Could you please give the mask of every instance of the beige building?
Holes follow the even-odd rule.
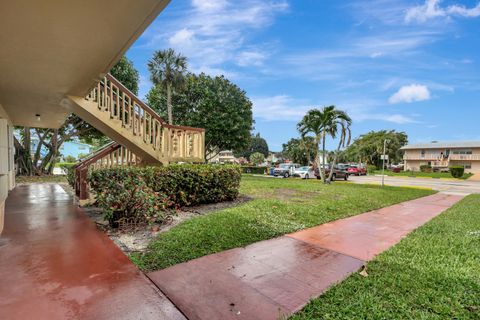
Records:
[[[465,172],[480,173],[480,141],[459,141],[455,142],[437,142],[414,144],[408,145],[401,148],[404,152],[404,160],[405,170],[419,171],[422,164],[431,165],[433,169],[444,170],[453,165],[465,167]]]
[[[236,163],[237,161],[233,153],[233,151],[229,150],[222,150],[224,151],[220,151],[216,156],[209,160],[210,163],[220,163],[224,164],[231,163]]]
[[[118,0],[48,1],[16,0],[2,2],[2,18],[0,24],[0,233],[3,229],[4,205],[8,193],[14,186],[14,155],[13,126],[48,128],[59,128],[69,114],[74,113],[108,136],[122,147],[107,149],[96,163],[102,165],[148,164],[159,165],[171,162],[204,162],[204,129],[169,125],[150,108],[108,73],[134,42],[165,7],[170,0]]]

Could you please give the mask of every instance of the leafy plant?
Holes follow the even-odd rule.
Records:
[[[462,166],[451,166],[450,165],[449,170],[451,174],[454,178],[461,178],[464,174],[464,167]]]
[[[265,157],[262,153],[258,152],[256,152],[250,155],[250,160],[253,164],[258,165],[264,162],[265,158]]]
[[[177,208],[185,206],[218,202],[235,199],[238,195],[241,176],[240,167],[229,165],[172,165],[164,167],[120,168],[101,169],[90,172],[89,181],[91,188],[97,195],[97,202],[104,210],[105,217],[114,227],[119,219],[131,219],[139,221],[163,220],[166,216],[165,211],[170,208]]]
[[[423,165],[420,165],[420,171],[423,172],[432,172],[432,166],[427,164]]]

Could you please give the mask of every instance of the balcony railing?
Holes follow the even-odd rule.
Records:
[[[92,169],[109,168],[117,166],[134,166],[141,163],[141,159],[124,147],[117,143],[111,142],[78,163],[74,166],[75,178],[75,192],[80,201],[89,199],[89,191],[87,179],[88,171]]]
[[[451,159],[449,160],[480,160],[480,155],[478,154],[451,154],[449,158]]]
[[[134,94],[108,73],[103,80],[98,82],[97,86],[90,92],[86,99],[97,104],[99,110],[109,114],[110,118],[121,122],[122,127],[126,128],[135,136],[141,137],[146,146],[156,151],[159,159],[167,159],[170,161],[203,161],[204,157],[204,129],[182,126],[169,125],[152,109],[144,103]]]
[[[424,160],[431,161],[442,160],[446,159],[444,155],[436,154],[405,154],[403,157],[404,160]]]

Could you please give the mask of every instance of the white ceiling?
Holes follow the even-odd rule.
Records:
[[[1,15],[0,22],[0,102],[14,124],[36,127],[59,127],[69,112],[58,104],[67,95],[84,96],[97,80],[112,67],[152,21],[171,0],[86,0],[76,1],[54,0],[45,1],[31,0],[18,0],[12,1],[0,0]],[[40,121],[37,120],[36,114],[41,114]]]

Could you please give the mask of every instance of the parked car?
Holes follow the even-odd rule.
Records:
[[[357,175],[355,176],[365,175],[367,174],[367,170],[366,167],[358,165],[350,165],[347,170],[348,174],[351,175]]]
[[[349,175],[346,167],[341,165],[335,165],[334,167],[334,171],[332,177],[332,181],[340,179],[347,180],[348,180]],[[316,168],[315,171],[315,175],[317,179],[321,179],[320,173],[318,168]],[[325,171],[326,177],[328,177],[330,173],[330,167],[326,165]]]
[[[315,173],[312,167],[308,166],[304,166],[296,169],[295,168],[294,176],[297,176],[303,179],[315,178]]]
[[[282,176],[285,178],[287,178],[291,176],[295,173],[295,169],[300,167],[300,165],[299,164],[289,163],[283,163],[285,164],[280,164],[279,167],[275,168],[273,172],[273,175],[276,176]]]

